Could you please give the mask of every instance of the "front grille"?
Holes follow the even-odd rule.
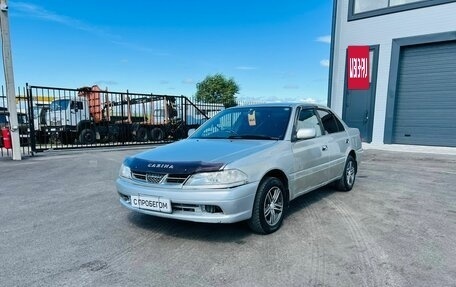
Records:
[[[148,174],[150,173],[146,174],[146,180],[147,182],[156,184],[160,183],[164,176],[163,174]]]
[[[50,122],[50,126],[60,126],[62,125],[62,121],[60,120],[51,120]]]
[[[169,174],[166,179],[167,184],[168,183],[181,184],[185,182],[189,176],[190,175],[177,175]]]
[[[133,179],[153,184],[164,184],[179,185],[183,184],[187,180],[190,175],[187,174],[183,175],[170,174],[150,173],[139,172],[133,171],[132,174]]]
[[[138,173],[132,172],[132,177],[135,179],[139,180],[146,181],[146,174],[144,173]]]

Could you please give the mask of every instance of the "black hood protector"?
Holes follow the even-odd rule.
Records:
[[[224,166],[224,163],[215,163],[198,161],[184,162],[169,162],[153,161],[136,158],[129,158],[125,160],[125,164],[131,168],[132,172],[150,173],[173,174],[192,174],[202,172],[211,172],[220,170],[220,168]]]

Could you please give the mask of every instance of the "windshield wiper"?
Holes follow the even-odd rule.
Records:
[[[278,137],[274,137],[265,135],[256,135],[250,134],[252,135],[246,134],[248,135],[232,135],[227,138],[230,139],[257,139],[262,140],[260,139],[273,140],[279,140],[279,138]]]

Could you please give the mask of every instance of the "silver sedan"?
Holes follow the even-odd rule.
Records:
[[[331,183],[339,190],[348,191],[352,189],[362,153],[362,149],[359,131],[349,127],[327,107],[303,104],[265,104],[261,105],[236,107],[224,110],[198,128],[188,139],[156,148],[125,159],[121,167],[119,176],[116,182],[121,204],[134,211],[157,216],[198,222],[219,223],[231,223],[246,220],[253,231],[263,234],[272,233],[280,228],[289,202],[301,195]]]

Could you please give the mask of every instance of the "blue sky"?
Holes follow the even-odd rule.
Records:
[[[142,1],[86,0],[74,1],[52,0],[30,0],[18,1],[8,0],[14,70],[16,86],[24,86],[26,82],[35,85],[75,88],[95,84],[113,91],[126,91],[146,93],[192,96],[196,93],[196,83],[202,81],[206,76],[221,73],[237,82],[241,88],[237,99],[268,101],[282,100],[326,102],[332,8],[332,0],[287,0],[283,1],[263,0],[242,1],[234,0],[227,1],[193,0]]]

